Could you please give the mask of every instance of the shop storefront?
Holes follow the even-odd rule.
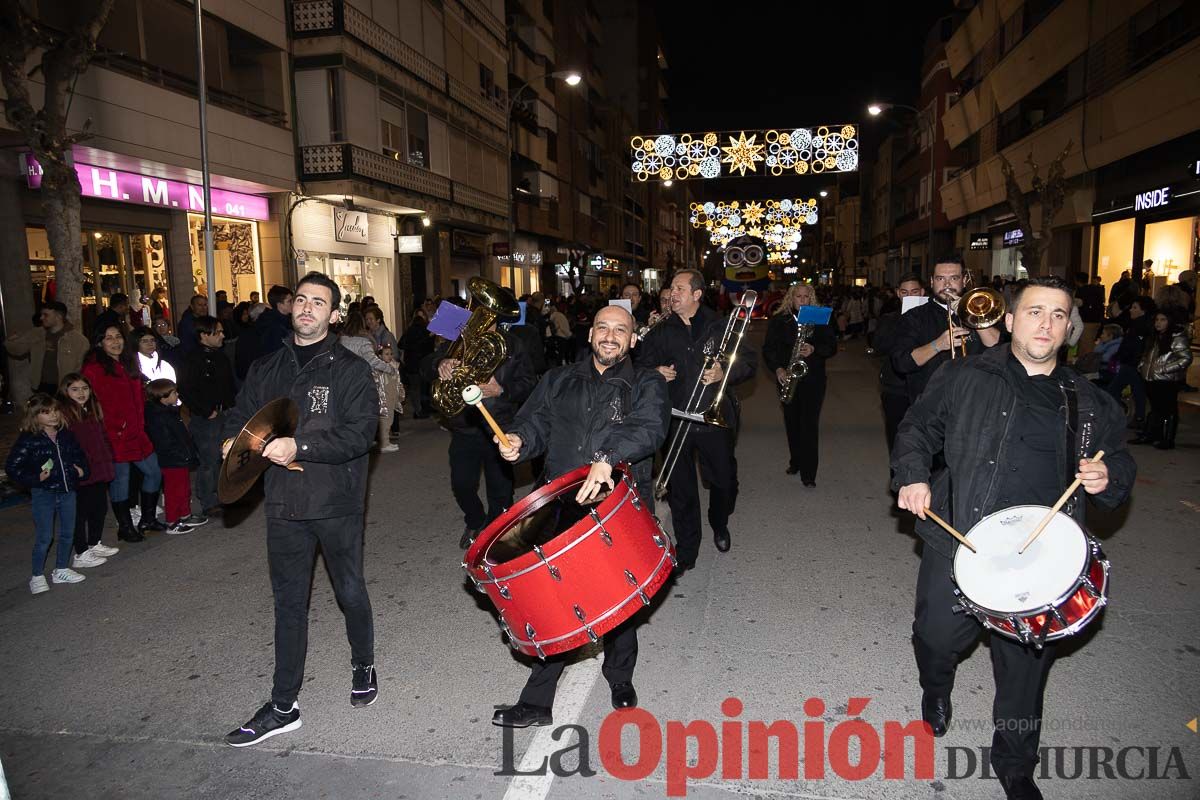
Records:
[[[1126,270],[1140,279],[1144,269],[1149,268],[1151,295],[1167,284],[1177,282],[1179,272],[1200,267],[1200,134],[1192,134],[1138,154],[1098,170],[1096,211],[1093,215],[1095,248],[1094,274],[1099,275],[1104,285],[1110,288]]]
[[[1009,280],[1020,280],[1028,277],[1028,273],[1022,263],[1020,246],[1024,244],[1024,234],[1021,228],[1011,225],[989,232],[990,244],[990,267],[992,276],[1001,276]]]
[[[296,251],[297,274],[301,275],[313,271],[327,275],[339,285],[342,293],[341,312],[345,312],[351,302],[360,302],[364,296],[372,296],[383,312],[385,322],[392,331],[402,330],[402,321],[397,317],[396,286],[395,218],[391,215],[371,213],[362,209],[348,209],[340,205],[313,198],[298,198],[292,217],[292,244]]]
[[[544,253],[539,242],[535,239],[519,235],[515,237],[516,249],[510,254],[502,243],[494,249],[493,258],[501,285],[512,290],[515,297],[519,297],[541,291],[541,270],[544,260]]]
[[[75,166],[82,193],[81,206],[83,274],[81,319],[86,328],[114,293],[123,293],[138,301],[159,292],[173,319],[194,293],[207,293],[203,247],[203,187],[150,174],[118,170],[77,161]],[[259,224],[271,224],[268,197],[212,188],[213,207],[223,215],[214,217],[214,259],[218,289],[225,289],[231,301],[247,300],[251,291],[262,291],[262,266],[259,241]],[[55,260],[50,250],[40,195],[41,167],[28,153],[23,158],[26,187],[23,203],[31,285],[35,304],[55,298],[57,287]]]

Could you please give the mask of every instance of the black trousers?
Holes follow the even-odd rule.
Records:
[[[694,423],[685,441],[678,462],[672,474],[667,497],[677,544],[677,556],[681,565],[690,567],[694,565],[698,556],[702,537],[699,490],[694,462],[698,455],[701,475],[710,488],[708,515],[709,522],[714,531],[725,530],[736,503],[738,490],[737,465],[734,453],[734,429]]]
[[[815,481],[818,467],[819,449],[819,420],[826,389],[826,377],[822,374],[808,377],[799,382],[792,402],[782,406],[790,457],[789,466],[799,471],[802,480]]]
[[[193,491],[202,512],[220,505],[217,493],[221,464],[223,413],[219,413],[215,418],[209,419],[193,415],[188,429],[198,451],[200,462],[192,478]]]
[[[898,429],[910,405],[907,394],[881,393],[880,397],[885,423],[885,429],[889,456],[892,452]]]
[[[997,634],[991,637],[990,646],[995,684],[993,707],[994,731],[990,762],[997,775],[1033,775],[1037,764],[1045,682],[1055,656],[1053,643],[1039,650]],[[927,545],[923,552],[917,583],[916,612],[913,627],[914,647],[922,690],[935,695],[949,697],[953,688],[956,667],[962,653],[978,640],[983,628],[974,618],[951,610],[955,603],[950,559]]]
[[[344,616],[353,664],[374,664],[372,609],[363,574],[363,552],[364,516],[358,515],[315,520],[289,520],[267,517],[267,552],[275,609],[275,666],[272,701],[281,708],[288,708],[297,697],[302,685],[307,648],[309,601],[316,547],[320,545],[338,603]]]
[[[631,682],[638,653],[636,630],[640,613],[630,618],[603,637],[604,661],[602,667],[602,673],[610,685],[625,682]],[[520,695],[522,703],[552,708],[558,682],[573,654],[567,653],[533,663],[530,676]]]
[[[491,441],[491,437],[480,432],[465,432],[456,430],[452,432],[448,452],[449,456],[452,491],[456,501],[463,512],[466,526],[477,531],[513,504],[514,482],[512,466],[501,458],[497,446]],[[481,468],[484,475],[488,504],[486,512],[478,494]]]
[[[82,554],[92,546],[100,543],[108,506],[108,482],[102,482],[76,488],[76,512],[74,538],[74,546],[76,554]]]
[[[1178,414],[1178,407],[1177,398],[1184,384],[1180,381],[1164,381],[1153,380],[1145,382],[1146,393],[1150,406],[1150,414],[1155,415],[1160,421]]]

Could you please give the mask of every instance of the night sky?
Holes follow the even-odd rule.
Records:
[[[867,116],[865,106],[874,99],[916,104],[925,36],[935,21],[953,11],[953,0],[860,3],[845,0],[826,4],[748,0],[720,3],[655,1],[659,29],[668,66],[668,113],[672,132],[808,126],[848,123],[861,124],[867,152],[896,124]],[[727,179],[704,181],[707,197],[783,197],[794,191],[810,195],[818,185],[830,184],[830,178],[782,177],[759,180]],[[729,17],[730,9],[745,12],[741,17]]]

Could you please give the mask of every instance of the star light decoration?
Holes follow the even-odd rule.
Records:
[[[797,249],[802,237],[802,226],[816,224],[818,219],[817,202],[814,198],[807,200],[793,199],[719,202],[691,203],[689,220],[694,227],[707,229],[713,246],[722,247],[737,236],[748,235],[764,239],[768,248],[768,263],[778,264],[790,261],[792,251]]]
[[[663,134],[656,136],[634,136],[631,140],[632,172],[637,181],[698,178],[706,179],[763,174],[780,175],[856,171],[858,166],[857,127],[848,124],[839,126],[820,126],[816,128],[776,129],[694,134]]]

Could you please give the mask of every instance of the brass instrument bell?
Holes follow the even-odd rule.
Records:
[[[472,297],[472,315],[447,353],[446,358],[457,359],[461,362],[453,371],[449,379],[435,381],[432,392],[433,404],[442,415],[450,417],[460,413],[465,406],[461,391],[468,386],[486,383],[507,357],[507,346],[502,333],[488,329],[499,319],[517,319],[520,315],[520,307],[510,291],[480,276],[470,278],[468,289]]]
[[[967,290],[957,302],[956,311],[959,320],[964,327],[978,330],[995,326],[1006,314],[1006,303],[1003,295],[991,287],[979,286]]]

